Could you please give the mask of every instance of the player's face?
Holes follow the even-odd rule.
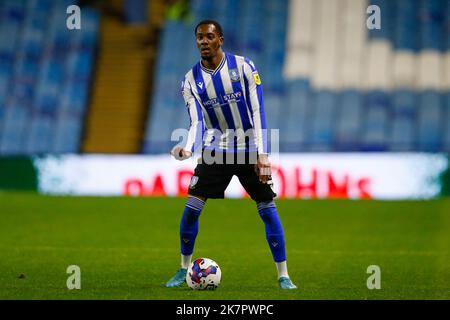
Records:
[[[211,59],[216,56],[218,51],[223,43],[223,37],[220,36],[216,30],[215,26],[212,24],[204,24],[197,27],[196,40],[197,46],[201,54],[201,58],[207,60]]]

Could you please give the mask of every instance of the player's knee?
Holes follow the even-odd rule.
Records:
[[[277,215],[276,207],[274,201],[272,200],[273,201],[258,202],[257,204],[257,208],[260,215],[262,219],[269,218],[274,215]]]
[[[206,197],[200,196],[190,196],[190,197],[201,200],[202,201],[205,203],[207,199]]]
[[[273,201],[270,202],[258,203],[258,212],[266,227],[266,231],[269,233],[283,233],[283,228],[274,203]]]
[[[202,210],[205,203],[204,201],[196,197],[190,196],[189,196],[186,203],[185,209],[183,213],[183,218],[181,218],[185,220],[189,223],[192,223],[198,220]]]

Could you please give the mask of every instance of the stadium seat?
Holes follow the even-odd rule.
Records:
[[[444,129],[444,142],[443,151],[450,153],[450,93],[445,93],[444,92],[443,97],[445,101],[445,110],[444,114],[445,118],[444,124],[445,122]]]
[[[305,80],[295,80],[286,83],[286,89],[285,102],[282,106],[282,108],[287,110],[282,110],[280,116],[280,151],[293,152],[297,150],[304,150],[305,146],[305,134],[309,128],[305,128],[309,121],[307,111],[310,104],[310,98],[311,91],[310,84]]]
[[[417,34],[420,25],[418,20],[419,14],[419,1],[401,0],[396,1],[397,8],[402,8],[397,10],[397,17],[394,23],[395,23],[393,32],[394,36],[394,45],[396,49],[407,50],[414,51],[418,49],[419,42],[418,39]]]
[[[280,118],[283,110],[282,107],[282,96],[276,93],[266,92],[264,99],[264,103],[266,119],[268,129],[276,129],[280,128]]]
[[[53,143],[50,150],[54,153],[74,153],[78,152],[80,142],[82,125],[81,123],[81,119],[69,115],[61,114],[57,120],[56,125],[54,130],[55,134]]]
[[[53,127],[52,125],[54,120],[47,116],[37,114],[30,120],[30,125],[28,130],[28,134],[25,138],[25,144],[24,148],[26,153],[31,154],[47,153],[51,151],[51,144],[54,137]]]
[[[417,96],[414,91],[406,89],[404,90],[396,90],[392,95],[392,103],[393,111],[391,114],[391,124],[388,136],[389,151],[412,151],[416,148],[415,144],[416,136],[416,130]]]
[[[388,138],[389,150],[392,151],[398,152],[403,151],[414,151],[414,131],[415,127],[413,123],[408,118],[398,117],[400,118],[393,119],[391,125],[391,132],[389,140]]]
[[[5,155],[9,155],[24,154],[24,137],[26,133],[28,124],[29,112],[25,107],[11,104],[5,108],[5,114],[3,122],[2,134],[0,144],[0,153]]]
[[[361,148],[362,151],[386,151],[387,135],[388,117],[389,119],[388,111],[390,107],[390,98],[388,93],[383,91],[374,91],[366,94],[366,105],[365,116],[363,122],[364,131],[362,135]]]
[[[44,42],[45,25],[46,21],[44,16],[40,17],[34,16],[27,20],[27,25],[24,27],[22,43],[21,44],[21,48],[27,57],[34,58],[32,59],[38,60],[44,50],[45,40]]]
[[[442,139],[443,117],[444,115],[442,111],[442,97],[439,92],[432,90],[423,91],[419,96],[418,115],[418,149],[421,151],[436,152],[440,150]]]
[[[328,90],[321,90],[314,93],[312,101],[312,106],[313,110],[311,119],[312,124],[311,137],[311,147],[313,151],[328,151],[332,149],[334,141],[334,128],[336,113],[336,93]]]
[[[8,89],[9,83],[9,76],[8,74],[4,74],[0,72],[0,106],[5,104],[7,94],[9,87]]]
[[[420,9],[419,21],[421,29],[420,35],[421,47],[427,49],[442,50],[444,42],[443,41],[443,34],[444,28],[442,28],[442,22],[444,18],[445,11],[441,9],[443,9],[443,1],[437,0],[432,0],[428,1],[420,1]]]
[[[346,90],[340,93],[339,102],[336,112],[336,149],[340,151],[347,151],[356,150],[358,147],[362,129],[361,126],[363,107],[363,96],[358,90]]]

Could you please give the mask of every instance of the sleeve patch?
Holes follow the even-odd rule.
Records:
[[[261,80],[258,73],[256,72],[254,72],[253,75],[254,80],[257,85],[260,85],[261,84]]]

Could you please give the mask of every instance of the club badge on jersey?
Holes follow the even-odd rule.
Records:
[[[238,69],[234,68],[235,69],[229,69],[229,75],[232,82],[236,82],[240,81],[240,77],[239,74]]]
[[[199,177],[197,176],[192,176],[191,181],[189,185],[190,190],[191,189],[194,189],[199,179]]]

